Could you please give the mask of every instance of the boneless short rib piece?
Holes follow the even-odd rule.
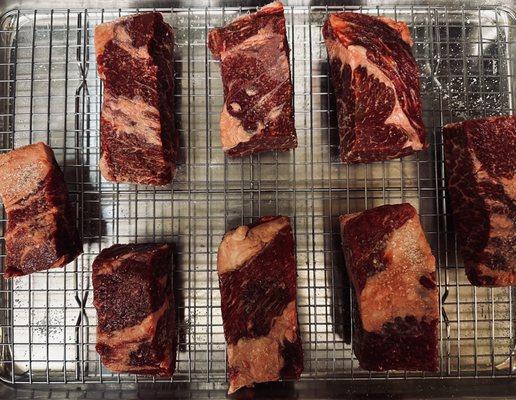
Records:
[[[421,226],[417,212],[409,203],[395,205],[385,205],[360,213],[340,216],[342,241],[348,273],[353,286],[356,300],[353,318],[353,344],[354,352],[362,368],[375,371],[396,370],[438,371],[438,322],[439,316],[435,261]]]
[[[240,227],[226,233],[218,250],[217,265],[219,277],[223,323],[227,345],[230,394],[242,387],[283,378],[299,378],[303,368],[303,355],[298,326],[296,304],[296,264],[294,254],[294,241],[290,222],[287,217],[261,217],[255,224]]]
[[[220,119],[221,140],[223,149],[228,156],[243,156],[259,152],[275,150],[286,151],[297,146],[292,103],[293,92],[290,77],[290,72],[283,5],[279,2],[272,2],[255,13],[239,17],[225,27],[211,30],[209,34],[208,45],[215,58],[221,59],[221,71],[224,90],[224,104]]]
[[[460,122],[444,126],[445,162],[454,223],[456,229],[467,276],[472,284],[479,286],[501,286],[516,285],[516,116],[501,116]]]
[[[374,17],[363,14],[347,12],[332,13],[324,24],[323,32],[329,59],[331,75],[336,98],[341,160],[347,163],[365,163],[388,160],[401,157],[426,148],[419,85],[419,69],[411,53],[412,40],[406,24],[383,17]]]
[[[115,245],[102,251],[93,262],[92,274],[94,293],[94,304],[98,316],[96,349],[104,365],[113,372],[120,372],[155,375],[171,376],[175,368],[176,347],[175,316],[171,279],[172,265],[172,246],[168,244],[153,244],[143,244]]]
[[[104,84],[103,99],[101,114],[101,149],[100,170],[105,179],[116,182],[125,182],[155,185],[164,185],[171,182],[174,172],[178,141],[174,125],[174,76],[173,57],[174,37],[172,28],[164,22],[161,13],[144,13],[121,18],[114,21],[97,25],[95,29],[95,41],[98,73]]]
[[[26,275],[34,272],[63,266],[75,259],[82,251],[82,244],[75,223],[75,214],[69,199],[64,177],[55,159],[52,149],[43,143],[37,143],[13,150],[0,156],[0,193],[8,218],[5,234],[6,258],[5,263],[4,278]]]

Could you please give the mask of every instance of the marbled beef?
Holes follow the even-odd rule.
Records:
[[[172,247],[168,244],[135,244],[121,245],[117,244],[102,251],[93,262],[92,275],[94,294],[93,304],[96,308],[98,317],[96,349],[104,365],[113,372],[123,372],[156,375],[171,376],[175,368],[176,345],[175,316],[171,278],[172,268]]]
[[[222,313],[225,337],[228,347],[229,394],[245,386],[251,386],[255,383],[277,380],[281,378],[299,378],[303,368],[303,356],[297,318],[296,301],[296,264],[294,254],[294,241],[290,222],[288,217],[261,217],[257,223],[247,226],[242,226],[226,233],[218,250],[217,263],[220,285]]]
[[[419,218],[416,211],[409,203],[395,205],[385,205],[360,213],[345,215],[340,217],[343,248],[349,276],[354,288],[355,298],[355,309],[353,315],[353,346],[354,352],[362,368],[375,371],[398,370],[436,371],[439,367],[438,348],[438,330],[439,310],[435,260],[420,224]]]
[[[374,17],[363,14],[347,12],[331,13],[324,26],[323,31],[329,58],[330,70],[336,98],[341,160],[347,163],[367,163],[398,158],[426,148],[419,85],[419,69],[411,53],[412,40],[406,24],[382,17]]]
[[[174,173],[178,141],[174,125],[174,79],[173,56],[174,38],[172,28],[164,22],[161,13],[147,13],[124,17],[95,27],[95,39],[98,73],[104,84],[103,99],[101,114],[101,149],[100,170],[105,179],[116,182],[125,182],[155,185],[165,185],[171,181]]]
[[[447,175],[455,228],[457,232],[467,275],[472,284],[479,286],[501,286],[516,285],[516,116],[501,116],[468,121],[446,125],[444,129],[444,137]]]
[[[52,149],[43,143],[37,143],[13,150],[6,154],[0,156],[0,192],[8,218],[5,234],[6,256],[4,278],[29,274],[33,272],[63,266],[75,259],[82,251],[82,244],[75,224],[76,220],[74,211],[69,199],[63,175],[55,159]]]
[[[258,12],[237,18],[227,26],[210,31],[208,45],[215,58],[220,59],[225,101],[220,119],[221,140],[223,149],[228,156],[243,156],[254,153],[273,150],[286,151],[297,146],[292,103],[293,92],[290,77],[290,72],[283,5],[277,1],[261,8]]]

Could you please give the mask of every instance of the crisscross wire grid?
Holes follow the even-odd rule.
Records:
[[[280,214],[291,216],[295,231],[298,274],[298,309],[305,360],[303,379],[406,379],[474,377],[478,376],[509,377],[515,375],[515,292],[508,288],[473,288],[466,279],[458,252],[445,190],[441,128],[445,123],[470,118],[514,112],[515,14],[503,8],[453,9],[442,7],[347,8],[352,11],[388,16],[408,23],[414,40],[413,52],[421,70],[422,97],[430,150],[400,160],[349,167],[338,161],[335,107],[321,27],[328,13],[342,8],[285,8],[294,94],[295,116],[299,147],[289,153],[269,153],[231,160],[224,157],[219,136],[219,114],[224,101],[219,68],[206,46],[207,31],[251,10],[231,8],[159,9],[176,31],[176,106],[182,158],[174,184],[163,188],[107,183],[99,174],[99,116],[103,90],[96,72],[93,30],[98,23],[143,10],[132,9],[114,10],[13,10],[2,16],[0,26],[0,122],[2,151],[40,140],[51,144],[66,178],[84,245],[84,254],[66,267],[0,283],[0,378],[11,383],[135,382],[153,380],[149,377],[113,374],[103,368],[95,351],[96,312],[92,306],[91,263],[100,250],[115,243],[169,241],[176,245],[175,285],[179,318],[179,345],[177,371],[172,381],[226,382],[226,359],[216,267],[216,251],[225,231],[263,215]],[[359,368],[351,349],[351,293],[344,269],[337,220],[338,215],[405,200],[417,208],[437,261],[442,314],[440,324],[440,372],[433,374],[409,372],[370,373]],[[6,252],[2,239],[1,255],[2,264]],[[0,227],[5,230],[5,212]]]

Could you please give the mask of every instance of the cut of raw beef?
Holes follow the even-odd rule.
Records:
[[[0,156],[0,192],[8,218],[5,236],[6,254],[4,278],[26,275],[36,271],[63,266],[75,259],[82,251],[82,244],[75,223],[75,213],[69,199],[64,177],[55,159],[52,149],[42,142],[22,147]]]
[[[100,170],[105,179],[116,182],[125,182],[155,185],[164,185],[171,182],[174,173],[178,141],[174,125],[174,77],[173,56],[174,38],[172,28],[164,22],[161,13],[147,13],[124,17],[95,27],[95,39],[98,73],[104,84],[103,99],[101,114],[101,149]]]
[[[215,58],[220,59],[225,101],[220,119],[220,125],[222,148],[228,156],[243,156],[258,152],[275,150],[286,151],[297,146],[292,103],[292,90],[283,6],[280,2],[275,2],[261,8],[258,12],[240,17],[225,27],[211,30],[209,34],[208,45]]]
[[[353,318],[353,349],[362,368],[375,371],[398,370],[435,371],[439,369],[438,346],[438,330],[439,310],[435,260],[423,231],[416,211],[409,203],[395,205],[385,205],[360,213],[345,215],[340,217],[342,240],[348,274],[353,285],[356,300]]]
[[[419,85],[419,69],[411,53],[412,40],[406,24],[383,17],[374,17],[363,14],[347,12],[331,13],[323,28],[323,33],[329,58],[330,70],[336,98],[341,160],[347,163],[365,163],[388,160],[401,157],[426,148]]]
[[[467,276],[472,284],[479,286],[501,286],[516,285],[516,116],[501,116],[468,121],[446,125],[444,129],[444,138],[447,176],[455,227],[458,237]]]
[[[92,275],[94,294],[94,304],[98,316],[96,349],[104,365],[113,372],[121,372],[168,376],[173,374],[175,367],[176,346],[175,315],[171,280],[172,266],[172,246],[168,244],[135,244],[121,245],[117,244],[102,251],[93,262]]]
[[[294,241],[290,222],[287,217],[261,217],[257,223],[247,226],[242,226],[226,233],[218,250],[217,263],[221,295],[221,303],[225,337],[228,347],[228,368],[230,384],[229,390],[230,394],[245,386],[251,386],[255,383],[277,380],[281,378],[299,378],[303,368],[303,356],[297,318],[296,301],[296,265],[294,253]]]

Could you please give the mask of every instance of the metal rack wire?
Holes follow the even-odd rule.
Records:
[[[159,9],[176,30],[177,112],[183,160],[171,187],[159,188],[106,183],[99,176],[99,115],[102,91],[96,72],[92,28],[102,21],[143,10],[14,10],[0,17],[0,125],[3,150],[41,140],[50,143],[66,176],[84,243],[84,255],[65,268],[0,283],[0,379],[13,383],[135,382],[153,380],[147,377],[112,374],[102,367],[94,350],[96,317],[92,304],[90,265],[101,249],[117,242],[171,241],[177,245],[177,268],[175,274],[180,321],[180,348],[174,381],[225,382],[226,360],[216,269],[216,250],[225,230],[267,214],[291,215],[295,228],[298,271],[298,307],[305,357],[304,379],[385,379],[408,378],[507,377],[515,375],[516,309],[514,288],[487,289],[471,287],[465,278],[451,225],[443,174],[441,128],[447,122],[486,115],[514,113],[516,27],[514,13],[503,8],[456,9],[417,7],[346,8],[356,11],[385,15],[408,22],[414,39],[414,54],[420,66],[425,122],[432,147],[426,152],[401,160],[357,166],[342,165],[337,158],[336,119],[321,28],[326,15],[337,7],[285,8],[295,96],[295,117],[300,147],[286,154],[270,153],[237,160],[223,158],[217,121],[223,100],[219,69],[205,45],[208,30],[225,23],[248,9],[236,8]],[[439,373],[371,373],[360,370],[349,345],[351,296],[340,251],[337,223],[338,214],[406,200],[416,206],[439,264],[439,286],[443,311],[440,332],[441,369]]]

